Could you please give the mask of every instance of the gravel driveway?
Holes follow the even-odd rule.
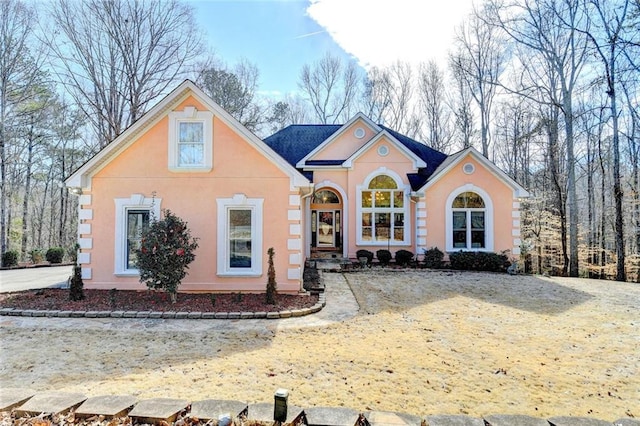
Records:
[[[439,271],[391,271],[375,270],[345,274],[325,274],[327,287],[348,283],[360,305],[360,311],[331,321],[292,322],[287,320],[215,321],[175,321],[164,327],[152,320],[87,327],[58,326],[57,319],[33,318],[19,326],[9,317],[0,317],[1,358],[0,387],[25,387],[85,393],[89,396],[105,394],[132,394],[141,398],[172,397],[194,400],[213,398],[271,402],[275,388],[289,388],[291,404],[302,406],[345,406],[361,410],[401,411],[418,415],[443,414],[467,414],[478,416],[499,413],[549,417],[557,415],[589,416],[605,419],[640,416],[640,285],[580,279],[564,279]]]

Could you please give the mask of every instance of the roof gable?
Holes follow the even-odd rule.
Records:
[[[309,161],[320,160],[343,160],[350,155],[344,155],[343,158],[314,158],[324,151],[328,150],[335,142],[343,136],[356,124],[361,124],[375,134],[379,132],[381,129],[367,117],[363,114],[359,112],[345,124],[339,127],[336,131],[297,162],[296,167],[303,168]],[[367,143],[363,140],[362,145]],[[361,144],[358,148],[362,146]]]
[[[498,167],[481,154],[475,148],[471,147],[454,154],[453,154],[440,164],[436,170],[432,173],[426,182],[421,186],[420,191],[422,192],[427,190],[446,175],[452,169],[461,163],[465,159],[471,157],[483,166],[492,174],[507,185],[512,188],[515,197],[529,197],[528,191],[510,177]]]
[[[371,139],[342,163],[343,167],[352,168],[355,161],[374,146],[381,140],[385,139],[409,159],[413,162],[414,169],[417,169],[426,167],[426,162],[416,155],[387,131],[383,130]]]
[[[137,138],[163,118],[168,115],[171,110],[186,100],[189,96],[193,97],[227,125],[237,134],[291,178],[292,186],[309,186],[310,181],[293,167],[282,157],[256,136],[247,129],[216,103],[190,80],[185,80],[139,119],[93,157],[86,162],[64,181],[68,187],[86,188],[91,186],[91,177],[114,159],[129,146],[135,142]]]

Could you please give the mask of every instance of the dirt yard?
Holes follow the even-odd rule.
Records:
[[[0,386],[78,392],[91,396],[107,394],[131,394],[140,398],[174,397],[196,400],[210,398],[243,400],[249,402],[270,402],[277,387],[290,389],[289,403],[300,406],[345,406],[361,410],[400,411],[418,415],[441,414],[524,414],[541,417],[560,415],[587,416],[611,421],[621,417],[640,417],[640,284],[440,271],[373,271],[344,274],[360,305],[360,312],[349,320],[324,324],[282,327],[280,321],[166,321],[159,325],[150,320],[131,322],[114,320],[99,327],[66,328],[49,325],[62,319],[29,319],[31,325],[14,326],[11,317],[0,317]],[[328,284],[345,278],[339,274],[326,274]]]

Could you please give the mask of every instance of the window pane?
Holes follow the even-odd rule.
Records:
[[[127,236],[126,265],[126,269],[136,269],[136,263],[137,259],[134,251],[140,248],[142,232],[148,227],[150,215],[148,210],[127,210]]]
[[[404,207],[404,192],[402,191],[395,191],[393,192],[394,196],[394,207],[396,208],[400,208]]]
[[[471,247],[474,248],[483,248],[485,247],[484,238],[485,234],[484,230],[480,231],[472,230],[471,235],[472,242]]]
[[[483,199],[477,194],[473,192],[464,192],[457,196],[453,202],[452,205],[453,208],[483,208],[485,207]]]
[[[316,192],[313,199],[313,203],[318,204],[336,204],[340,202],[338,196],[333,191],[327,190],[321,190]]]
[[[391,218],[391,213],[375,213],[375,241],[387,241],[390,237],[390,232],[391,224],[390,220]]]
[[[453,247],[456,248],[465,248],[467,247],[466,240],[466,230],[464,231],[453,231]]]
[[[380,208],[386,208],[391,207],[391,191],[376,191],[374,192],[375,196],[375,207]]]
[[[179,122],[179,142],[184,143],[203,143],[203,133],[204,123],[200,122]]]
[[[390,177],[386,175],[379,175],[371,180],[369,185],[369,189],[397,189],[397,186],[394,180]]]
[[[180,165],[200,165],[204,163],[204,144],[188,144],[179,144]]]
[[[394,241],[404,241],[404,214],[395,214],[394,229]],[[399,218],[400,215],[403,218]]]
[[[251,268],[252,256],[252,251],[251,243],[252,239],[251,230],[251,215],[252,211],[248,209],[230,210],[229,213],[229,268]]]
[[[471,228],[473,229],[484,230],[485,226],[484,224],[485,222],[484,212],[471,212]]]
[[[363,191],[362,194],[362,207],[368,208],[372,207],[372,192],[368,191]]]
[[[453,229],[456,230],[466,229],[466,212],[453,212]]]
[[[365,241],[371,241],[372,239],[372,227],[370,226],[366,226],[368,227],[363,226],[362,229],[362,240]]]
[[[363,227],[367,226],[371,226],[371,213],[363,213],[362,216],[362,225]]]

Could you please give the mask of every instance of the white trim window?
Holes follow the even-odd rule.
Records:
[[[491,200],[484,191],[474,187],[456,191],[450,195],[447,201],[446,222],[446,239],[447,251],[460,251],[464,250],[475,251],[491,251],[493,247],[493,216]]]
[[[198,111],[193,107],[185,107],[183,111],[170,112],[169,117],[169,170],[176,172],[205,172],[212,170],[212,124],[213,114],[209,111]]]
[[[121,198],[115,199],[116,208],[115,217],[115,246],[114,255],[115,263],[114,274],[120,276],[138,276],[139,272],[135,265],[135,251],[140,245],[140,239],[142,231],[148,226],[153,217],[158,218],[160,214],[160,209],[161,199],[157,198],[146,198],[140,194],[135,194],[128,198]]]
[[[358,187],[357,198],[357,245],[384,245],[397,246],[410,244],[411,229],[410,231],[408,188],[402,185],[399,177],[394,177],[391,173],[377,173],[369,178],[364,185]]]
[[[217,199],[218,208],[217,267],[217,276],[258,276],[262,275],[263,199],[253,198],[248,198],[243,194],[236,194],[233,198]]]

